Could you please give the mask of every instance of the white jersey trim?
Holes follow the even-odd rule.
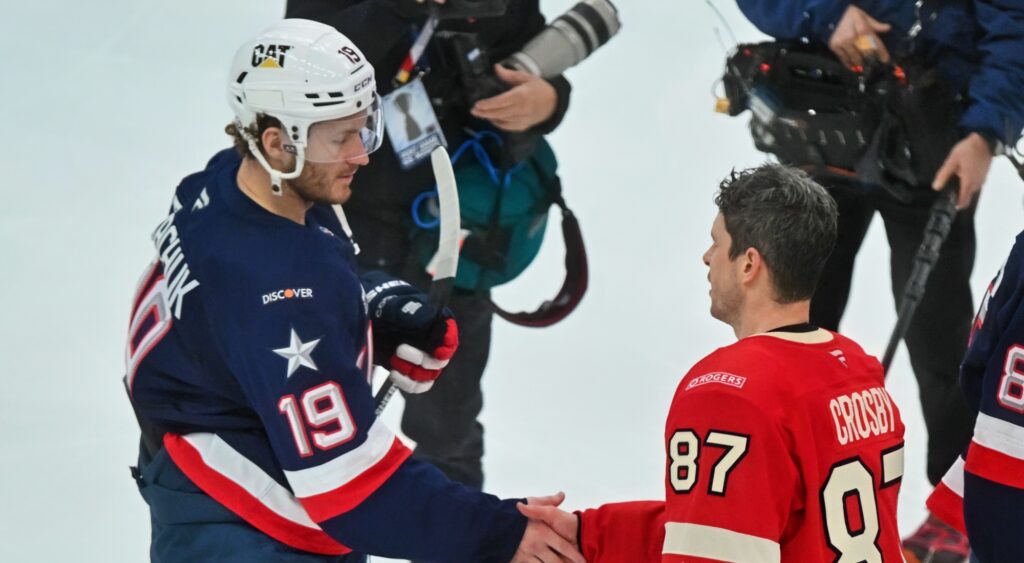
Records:
[[[833,334],[820,328],[810,332],[786,332],[784,331],[759,333],[752,336],[768,336],[797,343],[808,344],[818,344],[830,342],[834,340]]]
[[[977,417],[973,440],[980,445],[1017,459],[1024,460],[1024,428],[980,412]]]
[[[317,466],[301,470],[284,472],[296,496],[302,498],[307,498],[334,490],[349,483],[374,466],[386,456],[394,444],[395,436],[378,418],[369,429],[366,440],[356,448],[336,458]]]
[[[779,563],[781,559],[780,545],[775,541],[722,528],[688,523],[667,522],[665,526],[665,541],[663,547],[663,554],[688,556],[719,560],[726,562],[759,563]]]
[[[965,462],[963,457],[958,456],[953,464],[943,477],[941,482],[944,484],[958,496],[962,498],[964,494],[964,468]]]
[[[302,526],[316,530],[320,530],[319,526],[313,521],[299,501],[284,487],[279,484],[254,463],[235,450],[217,435],[210,433],[192,433],[183,437],[199,454],[205,464],[210,468],[239,485],[262,504],[279,516]]]

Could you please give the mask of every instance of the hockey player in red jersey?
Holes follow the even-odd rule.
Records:
[[[563,536],[576,532],[581,551],[590,563],[684,562],[902,562],[897,524],[897,496],[903,471],[903,424],[898,409],[885,389],[881,364],[847,337],[808,325],[810,297],[835,240],[837,210],[830,196],[802,172],[778,165],[766,165],[733,175],[722,183],[716,202],[720,211],[712,226],[712,244],[702,258],[709,269],[711,315],[733,327],[739,342],[716,350],[696,364],[682,380],[674,396],[665,427],[666,460],[665,500],[610,504],[571,515],[550,507],[519,506],[522,513],[553,526]]]

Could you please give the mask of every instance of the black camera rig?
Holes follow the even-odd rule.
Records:
[[[781,162],[798,166],[818,176],[832,176],[882,188],[901,201],[909,201],[915,188],[929,184],[950,150],[959,139],[957,124],[963,105],[934,69],[926,69],[907,60],[884,64],[874,59],[863,67],[847,68],[826,47],[793,42],[778,41],[742,45],[727,59],[723,82],[726,98],[718,109],[734,116],[750,108],[752,115],[750,127],[756,148],[776,155]]]
[[[516,52],[498,61],[493,61],[487,47],[477,34],[447,31],[438,32],[437,36],[441,62],[450,66],[458,84],[450,93],[448,103],[466,110],[479,100],[497,95],[507,90],[508,86],[494,75],[492,64],[498,62],[504,66],[546,78],[552,78],[584,60],[616,34],[620,28],[617,9],[609,0],[582,0],[558,17]],[[508,163],[520,163],[531,151],[539,134],[528,132],[506,135],[503,159]],[[456,0],[467,9],[482,10],[489,3],[498,0]],[[439,18],[447,10],[460,9],[449,0],[438,11]],[[479,18],[479,12],[473,14]]]
[[[430,0],[426,0],[422,2],[413,2],[413,0],[398,0],[402,2],[400,12],[408,17],[420,18],[429,15],[433,15],[442,20],[447,19],[460,19],[502,16],[507,12],[510,0],[446,0],[442,5]]]

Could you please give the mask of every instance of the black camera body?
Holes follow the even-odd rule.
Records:
[[[435,10],[439,19],[460,19],[502,16],[506,13],[510,0],[448,0],[443,4],[435,4],[427,0],[430,5],[428,9]]]
[[[825,46],[781,41],[739,45],[727,61],[723,81],[730,116],[751,109],[750,131],[757,149],[774,154],[781,162],[810,170],[818,175],[858,180],[864,186],[879,186],[900,201],[910,201],[913,190],[930,183],[945,156],[959,138],[956,125],[963,106],[936,71],[906,59],[886,64],[875,61],[862,68],[848,69]]]
[[[453,73],[457,78],[461,92],[462,105],[470,107],[478,101],[502,93],[509,88],[495,75],[487,48],[480,40],[480,36],[474,33],[450,32],[439,32],[438,37],[445,60],[453,66]]]
[[[617,10],[609,0],[581,0],[528,41],[521,49],[500,61],[503,66],[544,78],[552,78],[584,60],[617,33],[620,27]],[[478,34],[443,31],[436,34],[436,44],[440,52],[436,63],[445,67],[454,79],[445,98],[446,103],[467,111],[479,100],[495,96],[510,88],[494,74],[490,53]],[[452,17],[456,14],[480,17],[487,10],[497,11],[496,0],[448,0],[441,6],[428,1],[432,10],[437,10],[438,17]],[[503,160],[514,164],[529,155],[539,135],[530,131],[516,134],[506,133]],[[505,0],[501,9],[502,13],[508,7]]]
[[[495,96],[507,91],[510,87],[495,75],[487,48],[481,41],[478,34],[446,31],[437,33],[437,44],[441,51],[441,60],[450,67],[448,72],[453,78],[454,83],[450,84],[449,94],[446,98],[446,105],[461,113],[467,113],[477,101]],[[504,141],[501,155],[496,155],[502,167],[509,167],[525,159],[531,154],[540,135],[529,131],[520,133],[502,132]]]

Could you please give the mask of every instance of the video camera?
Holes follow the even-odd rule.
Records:
[[[434,14],[440,19],[460,19],[501,16],[505,14],[510,0],[448,0],[443,4],[437,4],[427,0],[418,7],[422,10]]]
[[[727,60],[723,80],[726,98],[719,103],[718,111],[735,116],[750,108],[752,115],[750,130],[757,149],[774,154],[781,162],[801,167],[817,175],[856,180],[865,186],[879,186],[901,201],[909,201],[915,188],[929,184],[949,151],[959,139],[957,124],[962,105],[936,69],[925,68],[908,59],[885,64],[876,60],[858,68],[847,68],[826,47],[795,42],[779,41],[739,45]]]
[[[503,66],[546,78],[556,77],[588,57],[618,32],[621,26],[615,6],[608,0],[582,0],[553,21],[532,39],[519,51],[500,61]],[[494,76],[486,47],[481,44],[476,34],[460,33],[446,33],[442,35],[447,45],[449,59],[455,61],[459,70],[469,104],[505,91],[508,87]],[[462,2],[484,4],[492,0],[461,0]]]
[[[621,26],[615,6],[608,0],[582,0],[553,21],[518,51],[500,62],[505,67],[522,71],[545,78],[555,77],[585,59],[617,33]],[[468,108],[478,101],[505,92],[509,87],[494,74],[488,50],[476,34],[444,31],[437,34],[443,59],[453,65],[459,85],[453,104]],[[466,4],[489,4],[496,0],[459,0]],[[526,147],[532,146],[532,142],[520,140],[520,144]],[[514,148],[512,161],[520,160]]]

